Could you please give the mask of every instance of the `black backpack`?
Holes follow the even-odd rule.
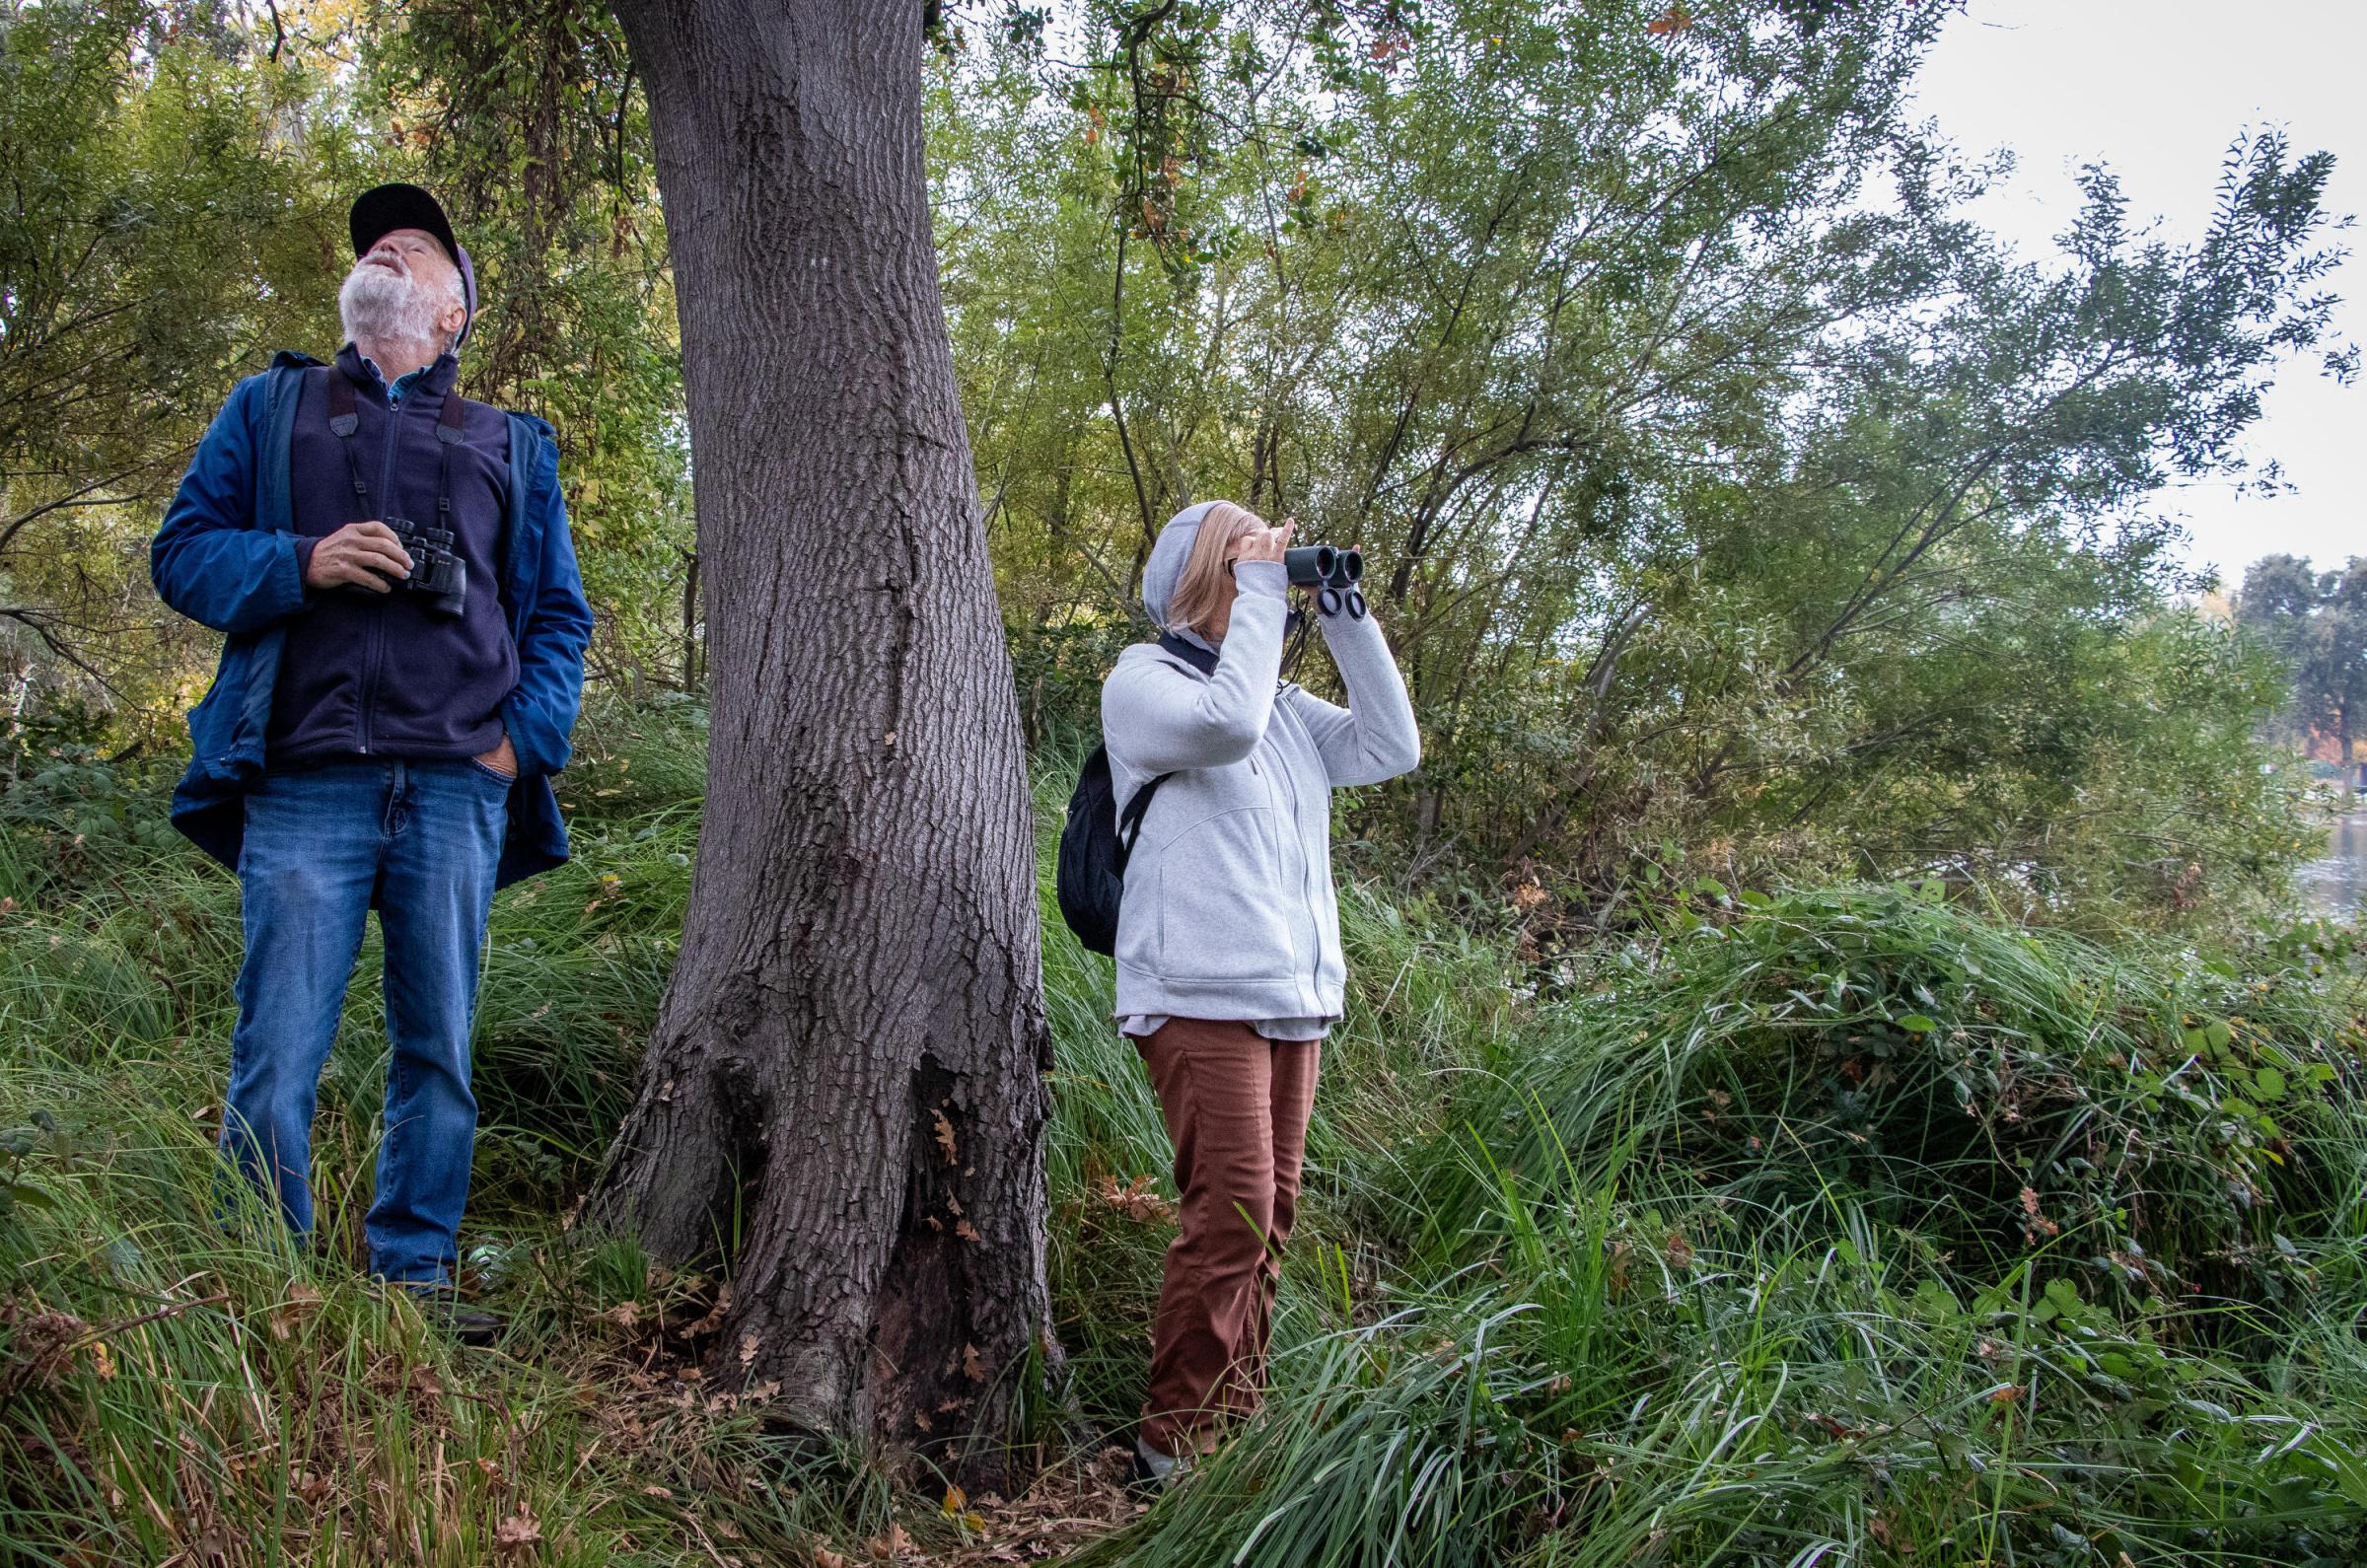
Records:
[[[1057,850],[1056,893],[1063,918],[1088,951],[1109,956],[1113,952],[1122,895],[1124,871],[1150,802],[1168,774],[1149,781],[1128,802],[1122,819],[1115,813],[1113,782],[1105,747],[1097,746],[1083,766],[1070,800]]]

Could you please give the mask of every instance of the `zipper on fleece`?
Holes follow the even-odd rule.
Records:
[[[357,698],[358,753],[369,755],[373,737],[371,721],[377,695],[382,663],[384,619],[391,594],[371,597],[382,602],[373,606],[366,635],[362,686]],[[398,403],[389,405],[381,482],[377,494],[381,516],[376,521],[384,522],[392,492],[402,408]]]

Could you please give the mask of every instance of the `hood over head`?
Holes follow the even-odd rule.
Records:
[[[1152,621],[1164,630],[1168,628],[1168,610],[1203,521],[1219,501],[1198,502],[1175,514],[1159,534],[1144,569],[1142,585],[1142,605]],[[1187,640],[1206,645],[1187,633]]]

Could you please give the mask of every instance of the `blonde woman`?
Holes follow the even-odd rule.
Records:
[[[1323,1038],[1342,1012],[1345,972],[1328,852],[1330,789],[1385,781],[1415,766],[1420,745],[1408,697],[1381,631],[1371,616],[1317,615],[1350,699],[1342,709],[1279,679],[1286,620],[1285,552],[1291,534],[1227,501],[1179,512],[1160,535],[1144,573],[1144,606],[1166,635],[1125,651],[1105,685],[1102,725],[1118,811],[1149,781],[1168,776],[1151,801],[1126,867],[1116,945],[1116,1017],[1146,1062],[1174,1147],[1182,1230],[1166,1256],[1145,1417],[1137,1447],[1142,1473],[1161,1482],[1214,1444],[1218,1423],[1254,1410],[1261,1389],[1277,1257],[1292,1228]]]

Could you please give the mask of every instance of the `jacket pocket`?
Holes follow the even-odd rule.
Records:
[[[1292,945],[1275,876],[1273,813],[1265,806],[1253,806],[1226,811],[1197,822],[1164,845],[1159,862],[1159,973],[1183,981],[1266,980],[1292,973]]]

